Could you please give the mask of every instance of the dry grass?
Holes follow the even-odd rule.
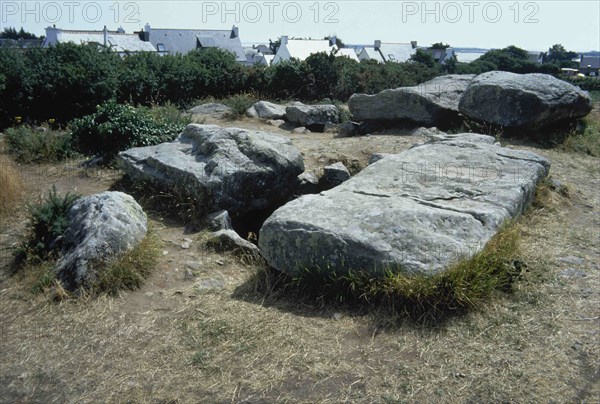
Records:
[[[0,153],[0,219],[7,215],[15,209],[22,196],[24,189],[22,178],[13,162],[6,156]]]
[[[282,295],[270,296],[255,291],[255,265],[245,265],[233,254],[216,254],[185,231],[185,222],[153,219],[162,252],[155,269],[139,291],[55,303],[45,294],[31,294],[15,276],[0,284],[0,383],[3,400],[10,402],[284,402],[325,403],[352,402],[526,402],[600,402],[600,270],[598,266],[600,207],[598,158],[519,146],[545,155],[552,161],[552,176],[570,190],[568,198],[549,187],[537,206],[521,218],[521,257],[528,267],[512,292],[484,303],[476,310],[435,323],[418,323],[384,310],[363,310]],[[198,286],[210,280],[222,280],[223,288],[203,289]],[[184,279],[184,269],[193,264],[195,279]],[[59,190],[69,189],[71,182],[55,178]],[[183,237],[194,239],[191,249],[180,248]],[[302,143],[316,150],[324,144],[315,137],[314,144]],[[356,142],[356,151],[365,146],[350,138],[346,145]],[[106,183],[97,182],[97,191],[105,191]],[[278,289],[266,285],[259,289]]]

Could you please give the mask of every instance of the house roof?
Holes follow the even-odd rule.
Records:
[[[152,44],[141,40],[137,34],[128,34],[109,31],[107,37],[108,41],[107,45],[113,50],[119,52],[129,52],[152,51],[156,51]],[[62,43],[71,42],[77,44],[98,43],[96,44],[104,45],[104,31],[82,31],[60,30],[57,37],[58,42]]]
[[[364,59],[371,60],[376,60],[379,62],[383,63],[385,61],[384,60],[379,52],[373,47],[363,47],[359,54],[362,54]]]
[[[295,58],[300,60],[304,60],[312,54],[323,52],[329,53],[336,47],[330,45],[328,40],[303,40],[289,39],[287,44],[281,46],[286,46],[291,58]]]
[[[232,30],[201,30],[179,29],[169,29],[151,28],[149,39],[152,44],[156,47],[160,44],[164,46],[164,50],[173,54],[179,53],[185,54],[197,48],[198,43],[205,48],[219,48],[233,53],[236,57],[236,61],[242,62],[246,61],[246,56],[239,36],[232,37]]]
[[[589,64],[590,68],[596,69],[600,68],[600,57],[596,56],[582,56],[580,63],[580,68],[587,68]]]
[[[441,63],[445,63],[454,53],[454,49],[450,47],[449,48],[443,49],[438,49],[426,48],[422,50],[428,53],[433,57],[436,62]]]
[[[408,43],[382,43],[379,49],[385,61],[398,62],[405,62],[409,60],[412,55],[416,53],[416,49],[413,48],[412,44]]]
[[[348,48],[341,48],[337,50],[336,56],[342,56],[347,57],[358,62],[359,60],[356,53],[354,49]]]

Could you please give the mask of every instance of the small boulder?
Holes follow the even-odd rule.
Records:
[[[313,172],[309,171],[305,171],[305,172],[299,175],[297,181],[298,183],[296,193],[298,195],[302,195],[311,194],[319,192],[319,180]]]
[[[286,113],[286,107],[265,101],[258,101],[252,106],[247,110],[247,115],[253,117],[257,117],[263,119],[277,120],[281,119],[285,119]]]
[[[292,133],[301,134],[311,133],[312,132],[305,127],[297,127],[292,130]]]
[[[233,112],[233,109],[223,104],[215,103],[206,103],[193,107],[186,112],[205,118],[220,119],[224,119]]]
[[[518,74],[501,71],[491,71],[477,76],[470,83],[460,100],[459,109],[462,114],[472,119],[511,128],[528,128],[537,129],[549,126],[557,122],[565,120],[572,120],[586,116],[592,110],[592,101],[588,93],[569,83],[549,75],[536,73],[528,74]]]
[[[229,251],[240,252],[251,255],[254,257],[259,257],[259,250],[257,246],[250,242],[242,238],[233,230],[220,230],[211,234],[211,235],[207,242],[207,246],[214,248],[217,252]]]
[[[348,121],[340,125],[338,134],[335,136],[339,138],[349,137],[353,137],[358,135],[358,129],[360,125],[360,124],[355,122],[349,121]]]
[[[233,229],[231,219],[227,210],[220,210],[222,211],[215,212],[208,215],[205,220],[207,225],[210,229],[214,231],[225,230],[229,230]]]
[[[342,162],[337,162],[337,163],[324,167],[324,173],[321,179],[324,186],[328,188],[332,188],[337,186],[348,180],[351,176],[348,170]]]
[[[286,108],[286,114],[288,121],[295,124],[313,129],[313,128],[322,131],[326,124],[335,124],[339,123],[340,117],[339,111],[335,105],[307,105],[300,103],[296,103]]]
[[[58,262],[55,269],[58,278],[66,289],[73,291],[81,287],[90,287],[98,278],[99,272],[104,270],[110,262],[118,258],[123,254],[137,246],[145,236],[147,231],[147,217],[138,203],[129,195],[119,192],[104,192],[104,193],[83,197],[75,201],[68,213],[68,226],[63,238],[63,246],[62,257]]]

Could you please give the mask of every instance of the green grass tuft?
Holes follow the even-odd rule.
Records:
[[[600,157],[600,123],[587,119],[581,120],[582,126],[576,130],[572,130],[563,140],[559,147],[565,151],[588,155],[595,157]]]
[[[233,109],[229,114],[228,118],[233,119],[244,116],[248,108],[250,108],[254,103],[258,101],[256,97],[250,94],[237,94],[222,100],[223,104]]]
[[[72,146],[72,137],[68,132],[53,130],[46,126],[37,129],[26,125],[16,126],[5,131],[8,150],[15,158],[19,163],[31,163],[54,162],[64,160],[75,156],[76,154]]]

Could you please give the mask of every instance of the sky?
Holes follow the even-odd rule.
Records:
[[[301,38],[321,38],[335,34],[348,44],[371,44],[375,40],[386,42],[406,42],[417,41],[419,45],[426,46],[436,42],[444,42],[456,47],[498,48],[513,45],[529,50],[546,50],[554,44],[560,43],[569,50],[580,51],[600,50],[600,0],[566,1],[549,0],[539,1],[349,1],[282,1],[276,0],[238,1],[207,1],[193,0],[181,1],[149,0],[143,1],[88,0],[24,1],[0,0],[0,27],[22,27],[27,31],[43,36],[45,27],[55,25],[59,28],[70,29],[101,30],[104,25],[113,30],[121,26],[128,32],[138,31],[147,23],[156,28],[228,29],[235,25],[239,27],[242,43],[263,43],[283,35]]]

